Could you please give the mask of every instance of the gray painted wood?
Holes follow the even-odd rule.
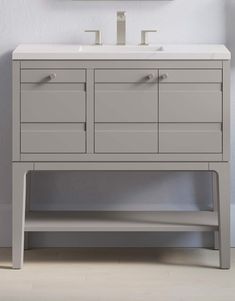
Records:
[[[224,61],[223,64],[223,160],[225,161],[229,161],[230,159],[230,122],[231,118],[230,117],[231,114],[230,107],[230,61]]]
[[[31,210],[31,179],[32,175],[31,171],[29,171],[26,177],[26,207],[25,211],[28,212]],[[29,232],[25,232],[24,235],[24,250],[29,250],[30,248],[30,234]]]
[[[52,170],[56,171],[57,170],[61,171],[65,170],[69,171],[70,170],[117,170],[115,171],[123,170],[154,171],[152,170],[159,171],[177,171],[175,170],[184,171],[208,171],[209,167],[208,163],[198,162],[197,163],[193,162],[101,162],[103,163],[97,162],[39,162],[35,162],[35,167],[34,165],[35,170]]]
[[[85,153],[85,133],[84,124],[74,123],[68,124],[44,123],[42,124],[34,123],[21,124],[21,152],[24,153]]]
[[[219,199],[218,190],[218,184],[219,186],[217,175],[214,171],[212,174],[212,192],[213,204],[213,208],[214,212],[218,212],[218,203]],[[214,248],[215,250],[219,250],[219,235],[218,231],[215,231],[214,234]]]
[[[20,66],[24,69],[64,69],[91,68],[112,69],[143,68],[147,68],[151,69],[156,68],[175,69],[222,69],[223,65],[223,61],[207,60],[202,60],[204,61],[196,60],[195,61],[179,60],[175,61],[175,60],[168,61],[164,60],[156,61],[158,60],[147,60],[149,61],[133,60],[130,61],[126,60],[113,60],[109,61],[95,60],[90,61],[82,60],[68,60],[64,61],[56,60],[51,61],[35,60],[27,61],[22,61]]]
[[[12,67],[12,86],[13,90],[12,97],[12,123],[13,121],[12,130],[12,157],[13,161],[20,161],[20,62],[16,61],[14,61]]]
[[[25,230],[34,232],[41,231],[57,231],[61,232],[70,231],[78,231],[85,232],[89,231],[96,232],[140,232],[173,231],[211,231],[218,228],[218,221],[217,214],[213,212],[168,212],[161,211],[163,212],[31,212],[26,215]]]
[[[148,83],[152,83],[157,82],[158,77],[158,73],[157,70],[153,69],[120,69],[106,70],[100,69],[102,70],[96,70],[95,73],[95,82],[98,83],[143,83],[147,82]],[[152,77],[151,79],[146,78],[149,76],[153,76]]]
[[[180,154],[182,153],[160,154],[138,154],[134,153],[130,154],[94,154],[60,154],[56,153],[52,154],[42,154],[36,153],[38,154],[21,154],[22,161],[28,162],[35,161],[42,162],[46,161],[51,162],[65,161],[72,162],[80,162],[84,161],[99,162],[106,162],[110,161],[119,162],[135,162],[139,161],[144,162],[173,162],[177,161],[182,162],[186,162],[190,161],[195,162],[221,161],[222,161],[222,154],[200,153],[186,153]]]
[[[219,226],[219,243],[220,261],[220,265],[221,269],[229,269],[230,267],[230,209],[230,170],[229,163],[223,163],[210,163],[209,168],[217,173],[219,185],[217,186],[219,199],[218,202]]]
[[[158,122],[158,84],[141,84],[136,83],[132,84],[95,84],[95,122],[150,122]]]
[[[218,232],[221,268],[230,268],[229,242],[229,163],[215,162],[229,159],[229,62],[215,61],[23,61],[13,63],[13,160],[23,162],[13,163],[13,268],[21,268],[23,263],[24,231],[116,231],[209,231]],[[213,178],[214,212],[192,212],[124,213],[120,215],[99,213],[92,216],[78,213],[34,213],[30,212],[25,199],[26,173],[32,170],[120,170],[215,171],[217,176]],[[164,74],[168,74],[166,80],[158,77]],[[152,78],[146,79],[149,74],[153,74]],[[27,213],[25,229],[25,209]]]
[[[86,101],[85,84],[44,84],[40,85],[30,84],[21,84],[21,122],[85,122],[86,118]]]
[[[51,83],[81,83],[85,82],[86,78],[86,71],[84,70],[70,70],[62,69],[64,70],[50,69],[46,69],[42,70],[39,69],[35,70],[21,70],[21,82],[24,83],[42,83],[46,82]],[[55,75],[55,78],[51,79],[50,80],[50,75]]]
[[[209,83],[221,83],[222,81],[222,70],[170,70],[166,70],[162,69],[164,70],[159,70],[159,76],[167,75],[167,77],[166,78],[161,80],[162,83],[180,83],[178,82],[187,83],[204,83],[202,82]]]
[[[25,214],[26,202],[26,175],[29,170],[33,170],[34,167],[32,163],[13,163],[13,191],[12,198],[13,196],[12,205],[13,214],[12,241],[12,249],[13,269],[19,269],[23,266],[24,236]]]
[[[159,122],[222,122],[222,93],[220,84],[160,84],[159,91]]]
[[[158,124],[145,123],[141,124],[133,123],[124,124],[124,123],[101,123],[95,125],[95,152],[98,153],[158,153]]]
[[[95,137],[94,128],[95,110],[94,95],[94,69],[90,69],[88,70],[87,71],[87,78],[86,87],[87,85],[86,94],[86,127],[87,133],[86,131],[87,137],[87,153],[90,154],[94,153],[94,141]]]
[[[159,152],[162,153],[222,153],[222,138],[221,125],[214,123],[159,123]]]

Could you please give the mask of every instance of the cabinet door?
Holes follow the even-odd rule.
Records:
[[[166,74],[162,81],[160,76],[159,92],[159,153],[222,153],[222,107],[223,101],[221,88],[222,74],[221,70],[160,70],[160,75]]]
[[[85,79],[85,70],[22,70],[21,97],[21,153],[34,153],[38,154],[47,153],[85,153],[86,149],[86,102]],[[46,75],[53,71],[56,73],[56,78],[51,81],[47,79]],[[45,78],[48,80],[40,80]]]
[[[158,153],[158,91],[157,76],[158,72],[154,70],[137,70],[96,70],[95,77],[96,82],[95,85],[95,153]]]

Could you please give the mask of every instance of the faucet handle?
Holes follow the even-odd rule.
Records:
[[[102,45],[102,35],[100,30],[85,30],[85,32],[91,33],[95,33],[95,45]]]
[[[142,30],[141,33],[141,43],[140,45],[146,46],[150,44],[147,42],[147,33],[156,32],[158,31],[156,30]]]

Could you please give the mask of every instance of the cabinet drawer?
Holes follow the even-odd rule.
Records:
[[[162,153],[222,153],[222,139],[221,124],[217,123],[177,123],[159,123],[159,152]]]
[[[118,83],[134,83],[132,82],[138,83],[145,82],[152,83],[157,81],[158,73],[158,71],[154,69],[129,69],[111,69],[107,70],[101,69],[103,70],[96,70],[95,73],[95,82],[100,83],[98,82],[111,83],[115,82]],[[148,75],[152,76],[149,80],[147,77]]]
[[[194,70],[182,70],[178,69],[170,70],[166,69],[162,69],[160,70],[159,71],[159,78],[161,83],[171,83],[169,82],[176,83],[180,82],[185,83],[221,83],[222,81],[222,70],[218,69],[214,69],[214,70],[210,69],[208,70],[204,69]],[[164,79],[160,78],[165,75],[166,75]]]
[[[157,85],[141,84],[143,85],[127,84],[95,84],[95,121],[98,122],[157,122],[158,118],[158,92]]]
[[[165,84],[160,86],[159,97],[159,121],[162,122],[222,122],[222,93],[220,84]]]
[[[79,124],[32,124],[21,124],[21,152],[24,153],[85,153],[85,132],[83,123]]]
[[[158,149],[158,136],[157,132],[158,124],[110,124],[106,123],[104,124],[96,124],[95,129],[95,152],[98,153],[157,153]]]
[[[81,69],[77,70],[57,69],[38,69],[32,70],[28,69],[24,69],[22,70],[21,71],[21,82],[24,83],[41,83],[45,82],[52,83],[84,83],[86,80],[86,74],[85,70]],[[54,75],[54,78],[50,79],[50,75]]]
[[[86,97],[84,84],[46,84],[42,85],[28,84],[23,84],[21,87],[21,122],[85,122],[85,101]]]

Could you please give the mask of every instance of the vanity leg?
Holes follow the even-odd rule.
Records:
[[[214,167],[212,170],[216,171],[219,185],[218,186],[218,208],[219,230],[219,241],[220,263],[220,269],[230,269],[230,182],[229,167],[229,163],[214,163],[210,165]]]
[[[213,210],[217,212],[218,212],[218,181],[217,174],[214,172],[212,172],[212,192],[213,206]],[[219,233],[220,232],[216,231],[214,233],[214,248],[215,250],[219,250]]]
[[[28,171],[33,169],[33,164],[29,163],[13,163],[13,218],[12,249],[13,269],[18,269],[22,268],[23,263],[24,243],[24,230],[25,216],[26,194],[26,176]]]
[[[30,205],[31,189],[31,172],[28,172],[27,176],[26,177],[26,208],[26,212],[30,211]],[[30,233],[28,232],[24,232],[24,250],[29,250],[30,248]]]

